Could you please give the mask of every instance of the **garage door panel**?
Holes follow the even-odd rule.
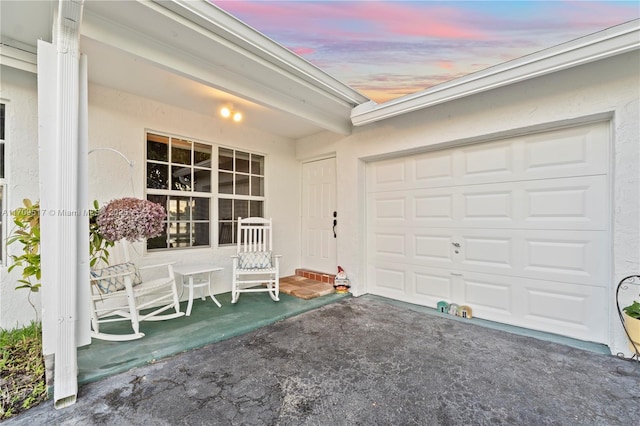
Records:
[[[463,236],[461,246],[456,255],[458,260],[464,268],[473,267],[492,271],[493,273],[512,274],[514,270],[513,251],[514,242],[510,235],[506,235],[502,238],[494,236],[494,233],[487,233],[487,236]]]
[[[387,195],[386,197],[382,197],[373,201],[373,210],[374,218],[379,221],[400,220],[405,220],[407,211],[406,207],[407,201],[406,197],[401,195]]]
[[[409,273],[405,267],[400,268],[396,265],[388,263],[381,262],[376,265],[370,265],[368,276],[369,289],[371,293],[385,297],[388,297],[406,301],[413,296],[406,296],[412,293],[406,279]]]
[[[606,340],[607,330],[607,310],[602,308],[602,302],[607,299],[607,288],[576,284],[528,280],[523,283],[524,296],[527,302],[524,306],[521,320],[523,324],[536,324],[534,328],[544,331],[563,334],[572,337],[585,340],[602,342]]]
[[[378,256],[384,256],[398,260],[408,256],[407,250],[406,237],[405,233],[389,231],[387,232],[382,231],[376,233],[374,237],[373,255]]]
[[[506,185],[500,184],[499,187],[505,189],[493,189],[487,188],[481,189],[477,189],[470,193],[469,192],[461,194],[464,207],[462,220],[468,223],[476,222],[485,226],[489,220],[496,221],[503,226],[513,226],[513,209],[514,202],[512,190],[508,190]]]
[[[453,248],[453,243],[451,235],[440,235],[433,233],[421,233],[413,235],[415,260],[425,265],[437,267],[453,267]]]
[[[415,195],[413,199],[415,208],[414,215],[415,219],[421,221],[427,221],[443,223],[451,222],[454,218],[454,195],[450,193],[447,194],[437,193],[442,191],[440,191],[424,194],[424,191],[420,191],[420,193]]]
[[[523,223],[521,227],[531,227],[551,229],[568,229],[607,230],[608,205],[607,201],[609,197],[608,182],[606,176],[590,176],[586,177],[569,178],[528,182],[523,187],[524,194],[522,208]]]
[[[483,274],[465,272],[463,278],[465,298],[454,302],[472,306],[474,316],[548,332],[561,334],[580,339],[594,341],[603,341],[606,337],[606,310],[601,308],[602,302],[607,296],[607,289],[564,282],[552,282],[522,278],[499,277]]]
[[[608,163],[602,160],[608,158],[608,126],[601,123],[596,123],[590,125],[565,129],[547,133],[531,135],[524,138],[524,154],[523,158],[525,174],[531,179],[538,178],[546,178],[587,175],[606,174],[608,170]]]
[[[461,206],[461,223],[456,226],[476,228],[545,229],[566,229],[607,230],[608,204],[602,200],[608,200],[608,188],[606,175],[546,180],[537,180],[526,182],[515,182],[492,184],[484,184],[450,189],[454,198],[452,207]]]
[[[512,293],[512,280],[505,279],[497,280],[490,276],[475,275],[475,277],[465,274],[464,281],[464,291],[465,297],[462,302],[455,302],[473,306],[474,316],[489,316],[493,317],[498,316],[503,320],[512,317],[513,298]]]
[[[375,163],[368,175],[368,188],[376,188],[376,190],[391,190],[406,187],[410,182],[410,176],[408,175],[407,160],[404,158],[398,158]]]
[[[452,296],[454,291],[454,285],[453,278],[447,271],[435,269],[424,268],[420,268],[413,273],[414,285],[415,300],[411,303],[419,303],[425,306],[436,307],[438,301],[445,300],[452,300]]]
[[[455,174],[460,178],[458,184],[465,184],[468,182],[475,182],[479,179],[489,179],[493,181],[512,181],[515,171],[513,148],[512,144],[508,141],[500,141],[502,142],[487,143],[465,148],[459,149],[459,171]]]
[[[380,228],[374,233],[370,233],[368,249],[368,255],[377,265],[381,262],[386,263],[404,264],[406,266],[417,264],[430,267],[452,267],[454,263],[452,237],[450,230],[424,230],[420,232],[409,229],[392,228]]]
[[[524,236],[522,257],[523,261],[523,275],[540,279],[572,282],[595,286],[607,286],[607,271],[605,258],[607,254],[606,233],[595,231],[528,231]]]
[[[413,157],[412,161],[412,165],[414,169],[415,182],[414,183],[416,187],[423,188],[449,186],[454,183],[454,151],[450,150],[441,152],[424,154]]]
[[[386,192],[371,194],[368,202],[369,222],[372,227],[387,227],[391,226],[404,227],[451,227],[454,223],[455,196],[450,191],[441,189],[431,190],[424,189],[407,191],[402,193],[394,192]]]
[[[525,230],[486,229],[460,229],[454,235],[451,242],[461,244],[458,253],[453,254],[453,268],[483,273],[546,280],[578,283],[597,286],[606,285],[607,268],[606,263],[602,261],[602,250],[606,245],[606,233],[601,231]]]

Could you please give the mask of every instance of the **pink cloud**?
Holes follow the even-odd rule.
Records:
[[[316,50],[310,47],[291,47],[290,50],[300,56],[310,55],[314,53],[315,51]]]
[[[453,7],[437,6],[418,2],[401,3],[372,1],[325,2],[321,3],[266,2],[209,0],[214,4],[232,14],[248,21],[262,22],[261,29],[266,32],[275,31],[302,31],[307,34],[312,32],[319,36],[328,35],[335,37],[349,37],[353,39],[376,39],[382,36],[401,36],[474,39],[481,39],[485,37],[481,30],[468,23],[465,11]]]
[[[441,7],[432,6],[427,9],[410,3],[366,2],[357,4],[359,8],[357,17],[364,19],[381,27],[392,34],[425,37],[479,39],[485,38],[483,32],[467,24],[465,11],[451,7]]]
[[[455,68],[455,64],[451,61],[447,60],[441,60],[437,62],[437,66],[440,68],[445,69],[451,69]]]

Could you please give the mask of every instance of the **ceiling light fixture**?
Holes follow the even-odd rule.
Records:
[[[229,118],[231,117],[235,122],[239,122],[243,119],[242,113],[236,111],[232,111],[231,109],[227,107],[223,107],[220,111],[221,116],[225,118]]]

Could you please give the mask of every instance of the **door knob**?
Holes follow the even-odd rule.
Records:
[[[337,238],[336,231],[336,229],[335,229],[337,225],[337,219],[334,219],[333,222],[333,230],[334,238]]]
[[[452,242],[452,245],[457,248],[460,248],[460,243],[454,242]]]

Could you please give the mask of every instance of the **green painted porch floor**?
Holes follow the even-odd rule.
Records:
[[[312,299],[306,300],[280,293],[280,302],[275,302],[265,293],[243,293],[236,304],[231,304],[231,292],[215,295],[223,307],[217,307],[209,297],[204,301],[197,297],[194,301],[191,315],[163,321],[141,323],[141,331],[146,334],[144,338],[123,342],[115,342],[93,339],[91,344],[78,349],[78,383],[83,384],[95,381],[193,349],[246,333],[275,322],[322,306],[350,296],[350,294],[330,294]],[[101,331],[122,334],[131,332],[130,323],[124,322],[101,325]],[[181,304],[181,311],[186,311],[186,301]]]

